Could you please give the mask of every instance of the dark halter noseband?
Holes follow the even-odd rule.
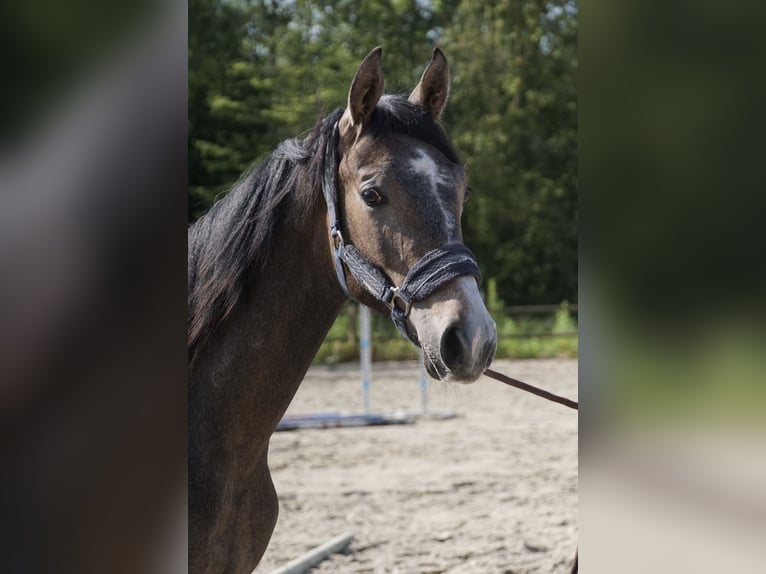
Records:
[[[338,186],[337,181],[339,162],[337,155],[339,136],[338,122],[335,122],[331,136],[328,140],[325,159],[331,165],[325,167],[322,187],[330,223],[330,234],[334,249],[335,270],[340,286],[348,298],[354,299],[349,291],[344,270],[344,265],[359,284],[377,300],[383,303],[390,311],[391,319],[401,333],[416,345],[420,346],[416,333],[411,332],[407,324],[412,305],[424,299],[449,282],[461,276],[472,276],[481,282],[481,273],[473,254],[465,245],[457,243],[449,244],[428,252],[414,264],[399,287],[395,285],[382,269],[374,264],[352,244],[344,243],[337,207]]]

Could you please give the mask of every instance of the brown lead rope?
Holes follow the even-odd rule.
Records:
[[[509,385],[531,393],[546,399],[566,406],[578,411],[578,402],[572,400],[552,393],[529,384],[507,376],[491,369],[487,369],[484,373],[484,375]],[[577,550],[571,567],[570,574],[578,574],[578,552]]]
[[[509,385],[531,393],[554,402],[567,406],[578,411],[578,402],[572,400],[552,393],[529,384],[507,376],[503,374],[487,368],[484,375]]]

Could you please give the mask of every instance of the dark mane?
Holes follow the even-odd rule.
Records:
[[[339,109],[317,123],[312,132],[302,140],[292,139],[281,143],[274,152],[240,179],[229,192],[189,229],[188,240],[188,345],[190,365],[212,335],[231,313],[245,292],[248,275],[260,268],[271,248],[275,233],[285,218],[295,215],[294,207],[311,205],[321,197],[321,182],[326,170],[337,171],[337,166],[326,160],[326,151],[336,123],[343,113]],[[368,129],[374,137],[393,132],[405,134],[433,145],[454,163],[460,163],[457,152],[442,129],[422,107],[411,104],[402,96],[383,96],[370,118]]]

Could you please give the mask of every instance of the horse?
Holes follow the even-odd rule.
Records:
[[[450,74],[445,54],[437,48],[410,96],[384,94],[380,46],[364,57],[351,81],[346,108],[334,110],[301,139],[284,140],[269,157],[255,167],[188,230],[189,457],[189,569],[193,573],[251,572],[264,554],[277,519],[279,504],[268,466],[268,443],[342,305],[349,297],[391,317],[404,334],[423,349],[429,375],[435,379],[468,383],[477,380],[492,360],[496,347],[496,329],[479,292],[480,273],[471,252],[463,244],[460,220],[468,191],[465,168],[439,121],[449,96]]]

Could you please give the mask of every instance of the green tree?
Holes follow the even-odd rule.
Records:
[[[196,218],[249,167],[285,139],[305,132],[322,116],[345,103],[349,82],[361,58],[377,44],[385,47],[386,92],[405,93],[415,85],[437,43],[446,51],[453,73],[452,96],[444,117],[445,126],[466,160],[473,193],[463,220],[466,241],[475,251],[486,277],[496,279],[497,298],[511,304],[577,301],[577,101],[575,83],[577,63],[577,3],[563,0],[501,0],[492,4],[475,0],[373,0],[368,2],[300,0],[191,0],[189,32],[189,220]]]
[[[577,123],[576,66],[577,10],[575,2],[504,0],[496,3],[462,0],[442,43],[450,55],[454,77],[451,103],[445,117],[459,148],[467,158],[470,184],[476,192],[467,205],[464,226],[466,240],[476,252],[485,274],[498,280],[499,296],[510,304],[557,302],[577,298]]]
[[[402,92],[414,86],[446,21],[431,3],[415,0],[357,2],[346,0],[340,2],[252,0],[248,1],[192,0],[190,4],[189,46],[190,60],[190,135],[189,140],[190,220],[195,219],[211,205],[217,195],[226,190],[248,166],[275,147],[278,142],[306,131],[323,115],[345,103],[349,82],[362,56],[378,44],[386,46],[385,75],[394,82],[387,86],[388,91]]]

